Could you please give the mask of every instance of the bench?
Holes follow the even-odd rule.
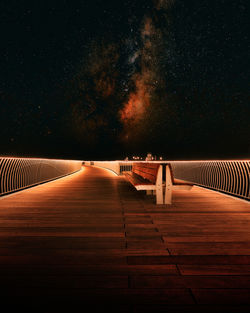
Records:
[[[193,186],[193,184],[186,181],[174,178],[173,172],[172,169],[171,164],[166,164],[165,183],[165,204],[172,204],[172,191],[175,190],[190,190]]]
[[[162,165],[158,163],[134,163],[132,167],[132,171],[127,171],[123,172],[123,173],[129,182],[138,190],[155,191],[156,195],[156,203],[158,204],[162,204],[164,203],[163,194],[162,171]]]
[[[148,163],[134,163],[132,167],[132,171],[127,171],[123,172],[127,180],[138,190],[146,190],[148,195],[153,191],[156,195],[156,204],[172,204],[172,190],[190,190],[193,186],[193,184],[185,181],[174,178],[173,172],[170,164]],[[163,180],[163,166],[167,167],[166,168],[165,175],[165,183]],[[165,192],[165,197],[163,196]]]

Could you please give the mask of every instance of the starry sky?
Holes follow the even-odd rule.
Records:
[[[1,34],[0,71],[0,132],[1,138],[0,155],[51,157],[85,159],[120,159],[134,155],[145,156],[148,152],[171,159],[181,159],[250,158],[250,88],[249,0],[126,0],[122,1],[108,0],[41,0],[33,1],[1,0],[0,5],[0,30]]]

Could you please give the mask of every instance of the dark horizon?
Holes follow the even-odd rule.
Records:
[[[0,126],[1,144],[0,155],[32,157],[64,158],[86,160],[124,159],[133,155],[145,156],[148,152],[169,159],[250,159],[250,118],[249,21],[249,2],[245,0],[225,1],[192,0],[188,1],[172,0],[104,1],[99,0],[85,1],[28,1],[24,4],[19,1],[2,1],[0,7],[1,34],[2,42],[0,64]]]

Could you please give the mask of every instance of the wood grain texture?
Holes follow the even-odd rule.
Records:
[[[195,187],[190,191],[173,191],[173,205],[155,205],[155,197],[137,191],[122,178],[104,169],[85,166],[82,171],[70,176],[11,195],[0,199],[0,271],[2,296],[8,304],[10,313],[15,304],[27,312],[79,312],[78,306],[85,307],[88,303],[92,307],[91,312],[180,312],[221,312],[225,310],[229,312],[248,312],[250,307],[249,295],[250,285],[250,204],[203,188]]]

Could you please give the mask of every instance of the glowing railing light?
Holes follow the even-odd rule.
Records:
[[[168,161],[171,163],[175,178],[182,179],[194,183],[198,185],[206,187],[223,192],[246,199],[246,200],[250,200],[250,160],[230,160],[226,161],[222,160],[213,160],[211,161]]]
[[[64,176],[80,170],[82,165],[82,161],[51,159],[27,158],[4,157],[0,157],[0,196],[3,195],[32,186]]]

